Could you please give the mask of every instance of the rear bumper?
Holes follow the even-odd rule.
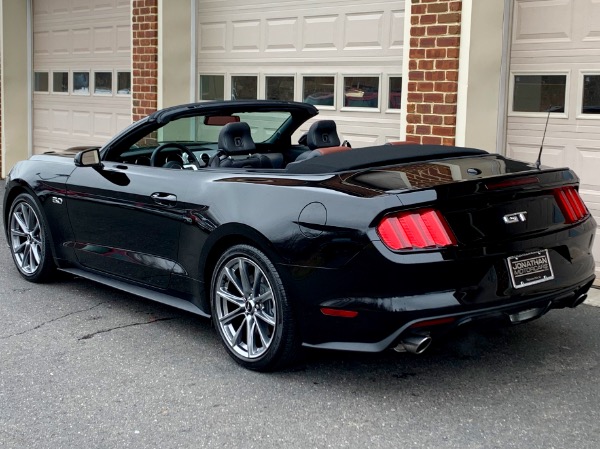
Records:
[[[551,309],[573,306],[590,288],[594,280],[595,265],[591,252],[596,223],[591,220],[561,232],[518,241],[511,241],[498,246],[416,254],[414,258],[405,254],[398,256],[385,250],[379,242],[374,242],[343,267],[336,269],[293,266],[281,266],[281,273],[295,309],[305,346],[312,347],[373,352],[381,351],[395,344],[405,333],[413,331],[415,325],[424,321],[453,317],[452,324],[433,328],[419,327],[418,332],[435,332],[484,319],[498,319],[506,321],[523,321],[539,317]],[[547,249],[554,273],[554,279],[541,283],[520,288],[513,288],[508,269],[508,257]],[[327,308],[358,312],[353,318],[323,315],[320,308]]]
[[[402,315],[402,324],[380,340],[372,342],[350,341],[328,341],[320,343],[314,343],[304,342],[304,346],[313,348],[368,352],[380,352],[388,348],[396,346],[406,335],[436,335],[448,332],[458,327],[483,321],[494,321],[500,323],[517,324],[539,318],[550,310],[577,306],[585,300],[587,292],[594,282],[595,276],[591,276],[588,280],[578,286],[549,294],[543,295],[516,303],[466,310],[461,306],[456,306],[449,309],[433,309],[428,311],[422,310],[410,312],[396,312]],[[336,328],[338,332],[349,324],[353,329],[354,336],[358,337],[365,328],[380,328],[385,325],[375,312],[362,314],[361,320],[351,324],[350,319],[340,318],[332,318],[338,321],[338,326],[329,326]],[[342,320],[349,322],[343,324]]]

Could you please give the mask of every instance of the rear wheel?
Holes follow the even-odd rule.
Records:
[[[290,306],[280,277],[272,263],[264,253],[249,245],[237,245],[230,248],[220,257],[212,276],[211,289],[212,316],[216,328],[228,352],[238,363],[247,368],[260,371],[270,371],[287,366],[297,359],[299,352],[297,333]]]
[[[21,275],[27,280],[33,282],[45,282],[54,271],[55,267],[48,238],[48,233],[42,212],[31,195],[24,193],[17,196],[11,207],[9,214],[9,241],[12,257]]]

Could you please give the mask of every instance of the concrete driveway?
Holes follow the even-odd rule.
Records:
[[[295,370],[273,374],[257,374],[238,367],[226,354],[209,321],[80,279],[62,279],[47,285],[29,284],[18,275],[2,236],[0,247],[0,448],[190,448],[195,447],[268,448],[600,448],[600,308],[585,304],[576,309],[559,310],[526,325],[497,329],[471,329],[437,342],[429,353],[417,357],[390,351],[376,355],[313,351],[306,352],[306,362]]]

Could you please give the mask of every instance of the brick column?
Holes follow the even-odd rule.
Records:
[[[132,56],[132,119],[136,121],[157,110],[158,66],[158,0],[132,0],[132,31],[133,35]]]
[[[407,114],[407,140],[425,144],[434,144],[455,145],[459,56],[462,0],[410,0],[411,4],[411,15],[409,71]]]

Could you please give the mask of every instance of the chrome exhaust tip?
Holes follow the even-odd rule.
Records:
[[[415,335],[410,335],[403,338],[400,342],[394,349],[394,351],[399,352],[408,352],[414,354],[421,354],[427,350],[431,344],[432,340],[431,336]]]
[[[517,324],[531,320],[539,317],[543,315],[546,309],[545,306],[541,308],[534,308],[525,310],[515,313],[508,315],[512,324]]]

